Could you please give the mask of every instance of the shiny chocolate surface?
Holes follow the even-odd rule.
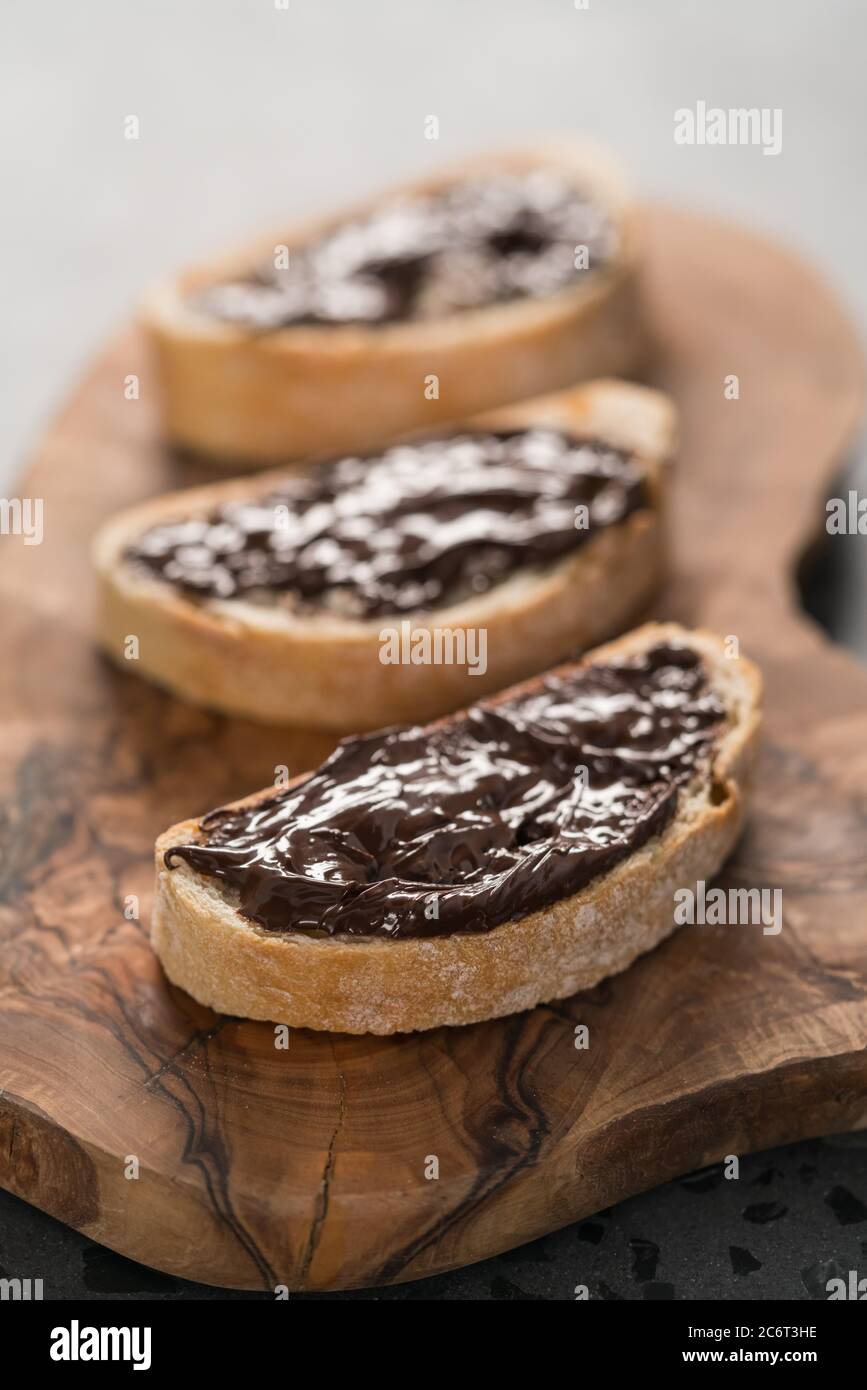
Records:
[[[627,454],[599,441],[579,440],[557,430],[537,428],[509,433],[465,433],[393,447],[371,458],[345,458],[285,481],[285,486],[256,499],[224,504],[207,516],[160,525],[143,534],[126,552],[126,559],[191,595],[206,599],[244,598],[271,603],[281,594],[300,609],[323,609],[359,619],[427,611],[486,591],[518,570],[560,560],[602,529],[619,523],[648,502],[643,472]]]
[[[437,727],[400,729],[347,740],[312,775],[248,808],[214,810],[199,823],[203,840],[166,851],[168,868],[182,861],[227,887],[244,916],[268,931],[403,939],[487,931],[568,896],[616,866],[668,825],[676,811],[679,790],[698,770],[706,770],[726,715],[696,654],[686,646],[660,644],[641,656],[609,664],[567,668],[502,701],[485,701]]]
[[[617,233],[605,208],[553,169],[541,167],[527,173],[504,173],[456,182],[433,192],[388,199],[366,216],[339,224],[310,244],[288,249],[288,265],[283,265],[279,249],[272,262],[255,268],[248,276],[209,286],[190,295],[187,305],[196,312],[260,333],[298,324],[383,324],[407,320],[429,320],[495,303],[552,294],[610,261],[616,252]]]

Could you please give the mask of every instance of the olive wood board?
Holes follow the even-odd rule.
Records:
[[[281,1051],[271,1025],[217,1016],[168,985],[148,945],[153,839],[165,826],[272,782],[275,767],[311,768],[332,746],[324,735],[262,728],[192,709],[109,665],[94,651],[88,546],[95,527],[116,508],[210,475],[161,447],[149,365],[135,329],[123,332],[96,364],[46,437],[16,495],[44,498],[45,543],[4,536],[0,553],[3,654],[0,682],[0,1185],[115,1250],[175,1275],[236,1288],[336,1289],[419,1278],[485,1258],[726,1156],[867,1123],[867,673],[798,611],[793,572],[824,523],[824,502],[862,409],[862,358],[848,321],[821,280],[783,248],[703,215],[650,208],[647,310],[655,339],[654,378],[673,392],[682,414],[682,443],[671,504],[672,577],[655,613],[734,635],[766,673],[766,736],[748,828],[720,886],[782,888],[784,927],[775,937],[756,927],[686,927],[625,973],[567,1001],[473,1027],[380,1039],[293,1032]],[[142,399],[125,400],[124,379],[139,374]],[[588,1024],[590,1048],[576,1049],[575,1025]],[[727,400],[724,381],[739,377],[739,398]],[[139,898],[140,918],[125,916],[130,896]]]

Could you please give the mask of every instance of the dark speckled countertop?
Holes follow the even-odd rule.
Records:
[[[611,1300],[679,1299],[684,1300],[826,1300],[826,1280],[854,1269],[867,1273],[867,1132],[792,1145],[742,1159],[738,1180],[726,1180],[721,1164],[629,1200],[559,1232],[479,1264],[449,1274],[379,1290],[295,1296],[304,1299],[453,1300],[573,1300],[577,1285],[586,1285],[591,1298]],[[274,1298],[270,1293],[234,1292],[191,1283],[150,1270],[97,1245],[8,1194],[0,1193],[0,1274],[44,1279],[45,1299],[206,1300]]]

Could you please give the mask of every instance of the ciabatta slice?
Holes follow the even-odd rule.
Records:
[[[468,629],[485,632],[487,669],[478,675],[460,664],[383,664],[381,631],[399,619],[343,620],[326,613],[299,615],[284,607],[237,600],[195,600],[125,559],[127,547],[150,527],[179,518],[206,516],[219,502],[265,495],[286,475],[267,473],[160,497],[118,515],[102,527],[93,550],[100,583],[99,638],[106,652],[130,673],[145,675],[188,701],[267,723],[340,731],[373,729],[394,723],[423,722],[537,672],[624,629],[639,616],[660,582],[664,565],[663,507],[668,459],[674,446],[675,416],[672,404],[662,393],[627,383],[605,380],[479,417],[470,426],[508,430],[543,424],[609,443],[632,454],[646,476],[648,505],[584,541],[573,553],[545,568],[525,568],[485,593],[411,618],[413,632]],[[130,636],[138,637],[137,659],[127,660]]]
[[[425,321],[407,320],[380,325],[296,325],[258,334],[198,311],[191,296],[274,257],[274,246],[303,246],[336,224],[376,207],[388,194],[351,209],[271,234],[240,250],[204,264],[151,292],[141,312],[160,372],[166,432],[174,442],[234,468],[280,464],[318,452],[355,452],[374,448],[398,434],[420,428],[431,428],[587,378],[631,371],[644,351],[638,289],[640,241],[637,213],[608,157],[584,145],[561,141],[471,160],[391,193],[425,193],[471,176],[551,167],[597,200],[613,223],[618,251],[609,263],[578,273],[569,287],[543,297],[526,297]]]
[[[469,1023],[531,1008],[539,1003],[569,996],[623,970],[675,930],[675,890],[712,879],[731,851],[740,832],[760,721],[761,677],[749,659],[730,657],[723,639],[707,632],[651,623],[588,655],[585,662],[605,663],[645,651],[660,643],[688,644],[700,655],[712,688],[726,710],[726,723],[715,743],[712,761],[679,790],[676,814],[665,829],[611,871],[591,881],[583,890],[542,910],[484,931],[409,940],[267,932],[238,913],[217,879],[202,876],[181,860],[170,870],[163,861],[167,849],[204,838],[196,819],[174,826],[158,839],[152,942],[170,980],[204,1004],[224,1013],[321,1030],[385,1034]],[[270,787],[238,805],[262,802],[276,793]]]

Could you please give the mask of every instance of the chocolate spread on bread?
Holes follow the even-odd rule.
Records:
[[[187,299],[190,309],[251,331],[265,332],[300,324],[382,324],[410,320],[428,320],[495,303],[556,293],[578,277],[609,262],[616,251],[616,232],[605,209],[553,169],[540,168],[526,174],[507,173],[458,181],[433,192],[388,199],[367,215],[339,224],[313,242],[289,250],[288,266],[278,268],[279,257],[241,278],[196,291]]]
[[[126,558],[189,594],[205,599],[243,598],[272,603],[281,595],[297,609],[323,609],[360,619],[430,610],[485,591],[522,568],[555,562],[602,528],[617,524],[648,502],[642,470],[625,454],[604,443],[579,440],[556,430],[538,428],[510,433],[466,433],[394,447],[370,459],[345,458],[294,478],[259,499],[225,503],[206,517],[166,523],[147,531],[126,551]]]
[[[267,931],[401,939],[486,931],[568,897],[633,854],[673,820],[681,787],[696,774],[706,770],[727,715],[699,658],[690,647],[662,643],[637,657],[564,669],[502,700],[481,702],[466,713],[429,728],[405,728],[347,740],[309,777],[244,809],[218,809],[200,821],[201,841],[172,848],[164,856],[169,869],[180,860],[224,886],[243,916]]]

